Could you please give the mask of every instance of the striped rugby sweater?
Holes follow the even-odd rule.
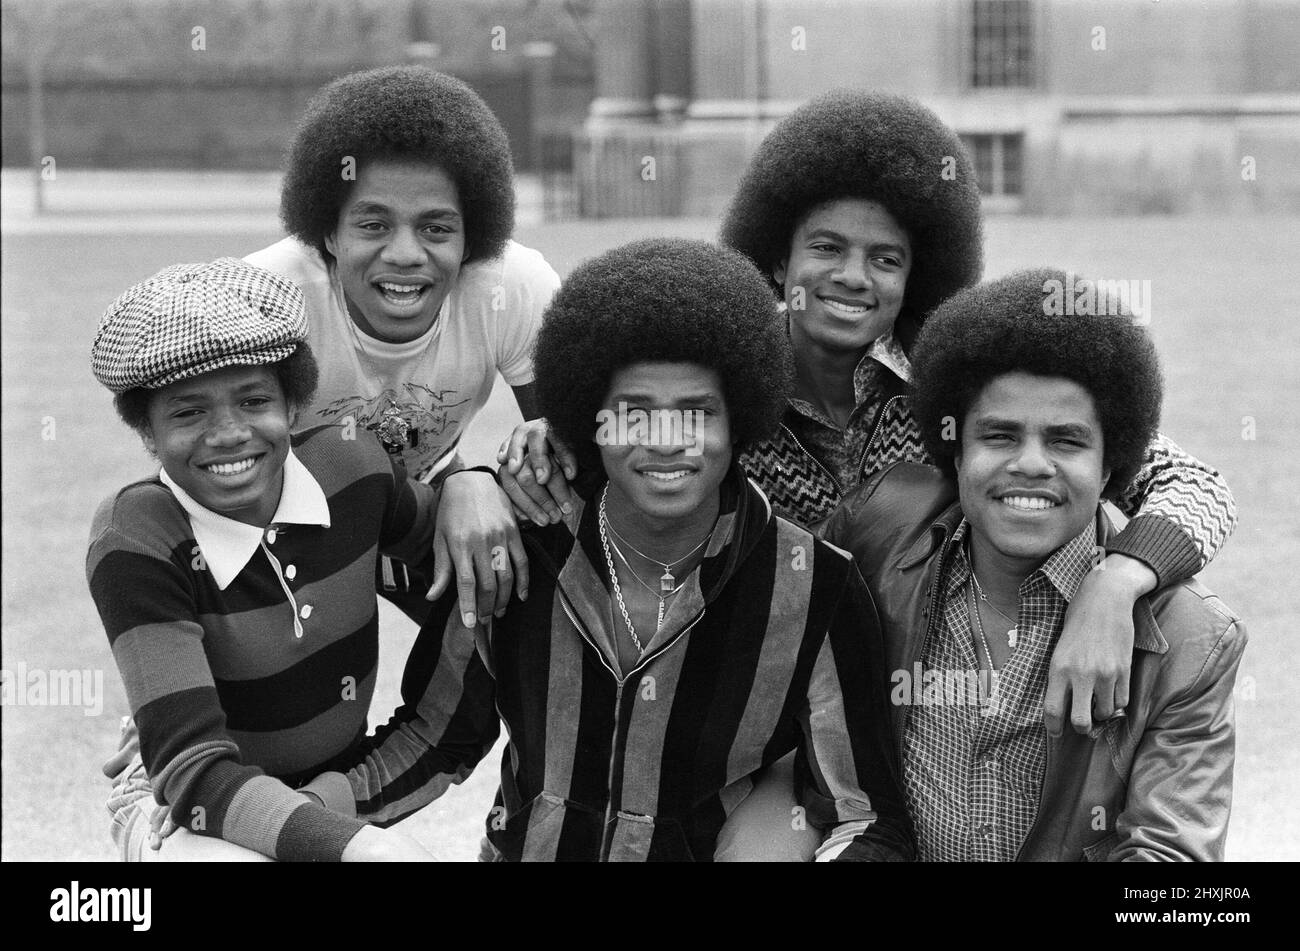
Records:
[[[510,735],[498,795],[486,822],[488,837],[505,860],[712,860],[717,835],[730,811],[750,792],[754,773],[797,749],[796,776],[803,810],[790,819],[823,827],[866,824],[840,859],[909,859],[914,851],[893,752],[880,631],[870,595],[848,555],[773,513],[762,493],[736,466],[723,486],[722,513],[702,564],[690,577],[635,669],[620,671],[594,503],[579,504],[565,523],[525,531],[532,583],[528,601],[513,600],[505,616],[473,631],[460,625],[453,591],[436,602],[412,650],[402,683],[403,707],[362,746],[346,777],[321,783],[345,794],[330,803],[382,825],[399,821],[462,779],[492,746],[503,720]]]
[[[331,526],[279,525],[224,591],[204,566],[188,517],[173,493],[155,477],[129,485],[102,503],[94,519],[86,569],[90,590],[103,621],[140,735],[142,758],[158,801],[169,804],[177,823],[279,859],[336,860],[363,822],[326,810],[294,789],[344,756],[366,735],[366,717],[374,687],[379,649],[375,572],[379,552],[412,562],[426,554],[433,538],[437,491],[406,478],[373,440],[341,440],[336,429],[324,427],[293,436],[293,452],[323,488],[329,509]],[[306,604],[312,607],[297,637],[293,616]]]

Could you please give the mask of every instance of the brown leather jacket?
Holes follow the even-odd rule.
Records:
[[[1083,736],[1070,731],[1049,740],[1046,770],[1037,818],[1018,855],[1020,861],[1222,860],[1230,809],[1234,751],[1233,683],[1247,638],[1242,621],[1215,596],[1191,580],[1170,586],[1138,600],[1134,610],[1135,642],[1127,714]],[[932,467],[900,462],[850,494],[821,531],[827,541],[851,551],[876,600],[885,642],[887,671],[909,671],[919,662],[926,635],[941,616],[940,583],[947,543],[963,517],[953,483]],[[892,706],[895,747],[900,749],[909,706]],[[1116,531],[1103,511],[1097,512],[1100,545]]]

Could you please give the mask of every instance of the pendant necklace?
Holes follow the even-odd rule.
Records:
[[[713,534],[712,528],[702,541],[682,557],[671,562],[666,563],[645,554],[635,547],[613,527],[606,517],[609,530],[632,551],[644,559],[664,569],[664,574],[659,578],[660,590],[665,596],[673,592],[677,584],[672,568],[685,562],[709,541]],[[604,513],[604,504],[608,488],[608,484],[602,497],[601,512]]]
[[[656,635],[662,626],[666,611],[666,601],[684,588],[687,582],[683,581],[667,592],[653,588],[642,579],[619,548],[616,542],[611,539],[609,543],[618,559],[622,561],[634,580],[658,600],[658,607],[656,629]]]
[[[666,611],[666,600],[676,594],[684,587],[686,582],[677,584],[668,567],[679,564],[700,548],[712,537],[713,531],[684,558],[666,564],[637,551],[643,558],[665,568],[666,584],[664,578],[660,578],[660,591],[656,592],[639,577],[616,544],[608,536],[607,531],[620,538],[609,521],[606,508],[608,489],[606,484],[598,510],[598,525],[602,549],[610,576],[615,600],[638,654],[643,654],[645,649],[638,636],[625,603],[612,553],[611,546],[628,568],[634,579],[653,594],[659,601],[657,616],[656,635],[661,629]],[[623,539],[624,543],[631,547],[630,543]]]
[[[1016,619],[1010,617],[996,607],[984,592],[972,567],[971,574],[974,589],[980,600],[986,603],[999,615],[1013,625],[1007,633],[1009,648],[1016,649],[1018,639],[1018,628]],[[978,605],[975,611],[978,615]]]

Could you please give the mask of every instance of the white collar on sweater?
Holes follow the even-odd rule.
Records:
[[[266,530],[218,514],[198,503],[170,478],[164,468],[160,473],[160,479],[172,492],[188,515],[201,553],[219,588],[223,591],[244,568],[261,543]],[[280,501],[270,525],[287,524],[330,526],[330,514],[325,494],[315,478],[290,449],[284,465],[284,475]]]

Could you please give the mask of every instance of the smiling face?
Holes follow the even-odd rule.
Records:
[[[288,455],[293,414],[272,366],[231,366],[168,385],[151,394],[145,446],[156,455],[170,478],[203,507],[235,520],[261,527],[269,523],[279,505],[284,464]]]
[[[732,451],[729,417],[718,373],[693,363],[643,363],[628,366],[614,374],[603,408],[614,415],[622,409],[625,414],[643,420],[648,416],[660,421],[682,418],[686,425],[673,431],[687,438],[657,441],[635,437],[629,441],[598,439],[602,461],[609,480],[609,507],[648,533],[662,533],[678,526],[688,530],[716,514],[719,486],[731,465]],[[635,425],[627,427],[630,434],[636,432]]]
[[[406,342],[418,337],[430,329],[456,280],[467,252],[462,212],[455,183],[439,166],[415,162],[377,161],[362,164],[358,177],[340,212],[336,230],[325,238],[326,247],[333,254],[350,315],[359,328],[374,337],[392,342]]]
[[[972,544],[1028,571],[1036,568],[1058,548],[1082,532],[1094,516],[1110,472],[1104,468],[1103,433],[1092,396],[1081,385],[1067,379],[1014,372],[991,379],[970,407],[961,429],[961,451],[956,457],[961,508],[973,528]]]
[[[906,232],[880,203],[862,199],[838,199],[813,208],[795,228],[788,257],[774,268],[774,278],[782,285],[791,318],[791,339],[797,351],[804,351],[809,345],[830,352],[860,351],[892,328],[903,302],[907,278],[911,268],[911,243]]]

